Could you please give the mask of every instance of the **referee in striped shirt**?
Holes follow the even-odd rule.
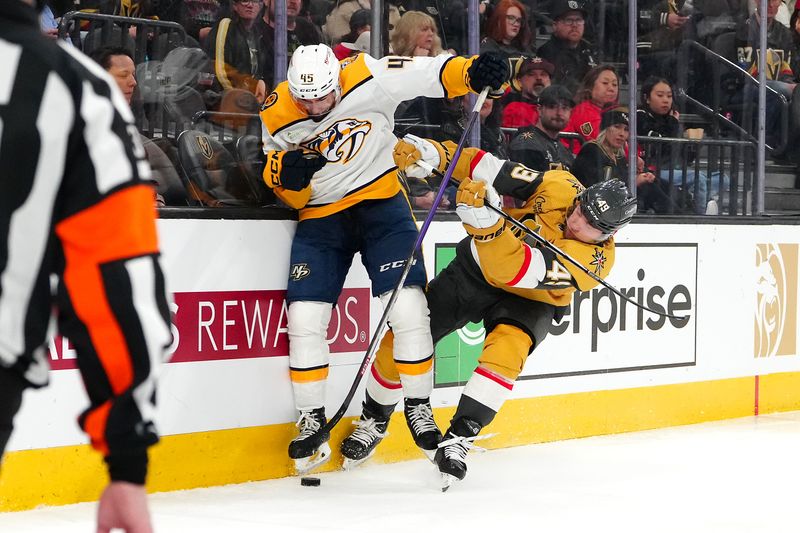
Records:
[[[158,258],[153,189],[145,182],[151,174],[123,95],[102,68],[66,44],[49,39],[39,32],[35,0],[0,0],[0,454],[5,450],[24,388],[45,386],[48,372],[46,344],[54,305],[57,309],[59,330],[72,341],[91,405],[78,419],[95,449],[104,455],[111,481],[100,499],[97,532],[105,532],[116,526],[132,533],[152,531],[144,486],[148,463],[147,449],[159,439],[153,423],[156,375],[171,340],[165,283]]]

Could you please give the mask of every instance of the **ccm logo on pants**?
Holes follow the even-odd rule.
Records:
[[[406,260],[400,260],[396,261],[379,266],[379,271],[382,272],[389,271],[387,270],[398,268],[402,268],[406,265]],[[412,266],[416,264],[417,260],[413,258]]]

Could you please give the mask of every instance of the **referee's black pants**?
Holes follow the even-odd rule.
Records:
[[[27,386],[27,382],[23,379],[17,371],[0,367],[0,460],[13,430],[13,419],[21,405],[23,392]]]

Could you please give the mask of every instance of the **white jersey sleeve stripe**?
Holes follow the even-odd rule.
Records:
[[[112,128],[116,113],[113,105],[109,100],[96,93],[89,82],[84,82],[80,113],[86,124],[84,131],[84,139],[96,173],[96,184],[99,191],[104,194],[117,186],[130,181],[133,177],[133,170],[124,145]]]
[[[73,101],[69,89],[55,72],[51,72],[48,77],[36,123],[40,139],[38,161],[30,193],[24,202],[11,216],[8,237],[8,260],[0,281],[0,358],[9,365],[24,350],[26,313],[19,311],[28,309],[29,303],[39,272],[30,265],[41,265],[51,232],[51,219],[42,213],[51,213],[63,174],[67,150],[67,142],[74,119]]]

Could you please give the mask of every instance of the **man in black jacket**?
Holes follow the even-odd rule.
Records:
[[[553,20],[553,33],[549,41],[540,47],[537,51],[537,55],[555,65],[555,76],[552,81],[565,86],[574,94],[586,73],[597,64],[590,45],[587,41],[583,39],[586,24],[587,12],[581,0],[554,0],[551,12]]]
[[[210,33],[208,41],[209,54],[214,61],[216,79],[224,90],[237,88],[248,90],[255,95],[259,103],[263,102],[266,96],[266,87],[262,74],[262,66],[264,51],[259,32],[255,25],[260,9],[259,0],[234,0],[232,9],[234,15],[230,18],[223,18],[215,24]]]
[[[560,85],[551,85],[543,90],[539,97],[539,119],[535,126],[521,127],[510,145],[510,159],[521,163],[534,170],[542,172],[556,169],[569,170],[575,161],[573,155],[558,138],[558,134],[568,123],[574,103],[571,93],[564,87]]]
[[[302,4],[301,0],[286,0],[287,26],[287,64],[296,49],[300,46],[319,44],[325,44],[326,41],[320,29],[306,19],[299,16]],[[273,0],[264,0],[264,7],[261,18],[257,21],[256,28],[260,35],[264,54],[262,64],[263,77],[271,91],[275,86],[274,80],[275,28],[275,5]]]

